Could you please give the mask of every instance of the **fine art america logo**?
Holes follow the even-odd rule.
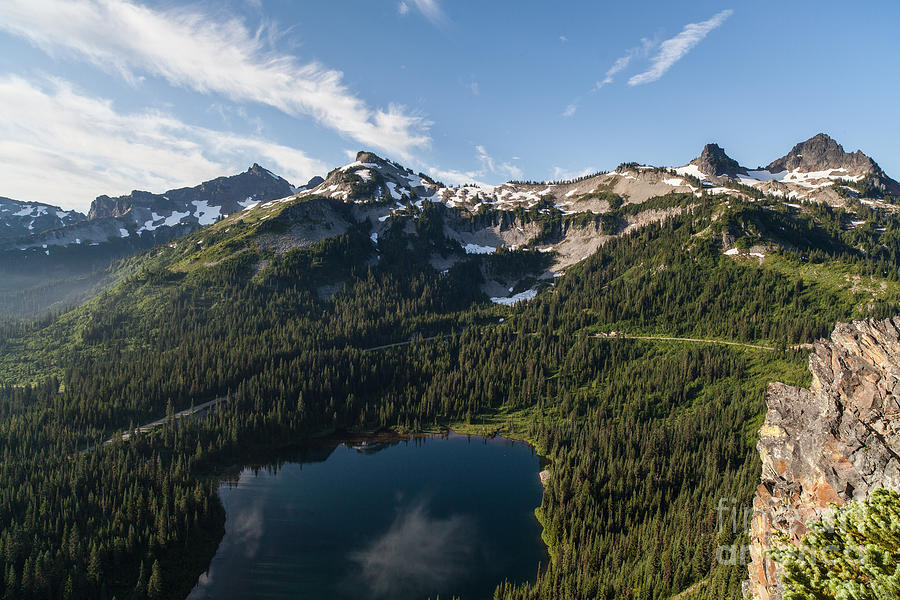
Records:
[[[819,538],[828,537],[835,533],[834,523],[825,513],[822,519],[814,523],[791,522],[788,529],[776,529],[772,534],[771,538],[779,548],[774,554],[778,562],[782,562],[787,558],[793,560],[801,559],[809,565],[820,561],[824,564],[862,564],[865,560],[867,547],[845,542],[840,545],[826,545],[819,547],[817,551],[804,544],[805,536],[810,533],[815,533]],[[733,540],[733,543],[719,545],[715,551],[716,564],[732,566],[745,566],[752,562],[750,545],[740,543],[749,531],[754,512],[752,506],[741,506],[737,498],[720,498],[716,506],[718,539]],[[776,512],[773,508],[756,513],[756,518],[764,518],[767,514]],[[832,509],[837,509],[837,505],[830,505]],[[778,519],[767,519],[775,523]],[[767,554],[773,555],[771,548]]]
[[[717,546],[716,551],[716,562],[721,565],[747,565],[750,561],[750,545],[742,545],[738,542],[749,529],[753,511],[752,507],[741,506],[736,498],[720,498],[716,506],[717,520],[717,536],[721,539],[726,532],[727,528],[730,528],[730,538],[736,540],[731,544]]]

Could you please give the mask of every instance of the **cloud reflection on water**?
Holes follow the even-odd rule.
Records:
[[[438,518],[430,515],[424,502],[418,502],[401,510],[385,533],[375,539],[363,550],[351,554],[350,559],[360,570],[353,578],[353,583],[364,587],[368,597],[381,598],[412,597],[443,592],[451,584],[457,584],[466,577],[469,562],[475,553],[476,529],[470,519],[460,515]]]
[[[229,512],[229,519],[226,523],[226,538],[230,543],[229,552],[250,562],[254,560],[259,552],[265,529],[264,506],[264,499],[254,498],[248,506]],[[216,564],[216,559],[225,562],[220,548],[207,571],[200,575],[187,600],[206,600],[212,598],[211,592],[214,588],[214,577],[217,569],[222,567]]]

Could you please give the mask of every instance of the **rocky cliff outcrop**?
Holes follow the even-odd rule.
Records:
[[[747,169],[743,167],[735,160],[728,156],[722,148],[716,144],[712,143],[705,146],[702,151],[700,156],[689,163],[696,166],[700,171],[710,177],[721,176],[735,177],[739,175],[746,175]]]
[[[900,316],[889,320],[856,322],[836,325],[830,339],[817,342],[809,360],[813,383],[808,390],[772,382],[766,393],[768,412],[759,433],[758,448],[763,462],[762,481],[754,497],[749,570],[748,595],[763,600],[781,599],[778,566],[765,554],[777,532],[786,533],[795,544],[807,531],[804,523],[825,513],[830,503],[841,505],[850,500],[866,499],[872,490],[882,487],[900,489],[900,328]]]

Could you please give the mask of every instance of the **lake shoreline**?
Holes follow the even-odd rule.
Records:
[[[310,478],[317,472],[328,469],[318,463],[329,461],[332,470],[336,460],[338,465],[347,460],[348,450],[350,456],[357,456],[356,452],[366,455],[378,455],[378,459],[372,465],[384,464],[385,457],[396,456],[396,451],[382,455],[380,451],[399,446],[407,446],[411,449],[400,453],[413,451],[415,456],[420,443],[424,449],[427,441],[431,440],[454,441],[464,440],[468,443],[463,445],[454,444],[445,448],[456,447],[446,458],[449,470],[445,475],[440,467],[445,459],[439,457],[446,451],[440,451],[435,466],[429,468],[428,473],[445,483],[439,485],[449,486],[453,489],[465,489],[465,485],[458,487],[469,475],[462,475],[460,482],[454,483],[453,477],[459,478],[461,473],[471,473],[477,478],[472,481],[481,481],[481,486],[499,499],[508,495],[505,487],[491,480],[496,475],[489,475],[485,481],[485,469],[495,474],[493,464],[501,465],[515,456],[519,456],[518,479],[523,484],[530,477],[539,476],[531,481],[539,484],[541,479],[540,470],[542,457],[537,453],[533,444],[523,440],[497,434],[483,435],[468,432],[462,433],[446,428],[438,432],[416,433],[409,433],[386,429],[368,432],[340,431],[328,431],[312,437],[308,437],[272,448],[255,448],[246,459],[232,464],[219,473],[218,480],[220,484],[219,500],[227,507],[234,497],[232,489],[245,486],[249,476],[253,481],[257,471],[261,475],[265,473],[264,481],[282,476],[282,472],[296,472],[293,464],[299,464],[302,472],[310,474],[304,476],[309,482],[306,489],[318,490],[322,483]],[[539,573],[541,564],[545,564],[551,552],[543,541],[543,524],[532,509],[528,509],[527,514],[532,526],[526,526],[525,521],[509,530],[518,532],[518,536],[529,536],[532,530],[536,531],[534,540],[543,556],[535,566]],[[232,551],[233,542],[226,542],[228,533],[221,540],[203,573],[199,573],[195,585],[200,585],[209,574],[222,573],[223,563]],[[394,481],[395,476],[399,477],[397,483],[408,480],[396,489],[409,498],[409,473],[415,473],[415,467],[411,472],[403,461],[390,471],[387,479],[383,478],[379,481]],[[539,507],[543,493],[543,485],[535,485],[530,490],[526,506],[534,502]],[[460,452],[467,457],[480,456],[485,457],[460,469],[466,462],[452,456],[460,456]],[[538,460],[538,471],[531,471],[533,467],[524,469],[521,461],[530,454],[528,461]],[[497,450],[463,450],[472,442],[480,442],[473,446],[494,446]],[[226,521],[238,519],[237,523],[241,523],[241,513],[227,514]],[[354,478],[350,484],[366,486],[364,479],[358,480]],[[510,453],[503,450],[503,446],[518,447],[517,451]],[[433,446],[429,443],[427,447],[433,449],[426,455],[434,456],[435,449],[444,445]],[[458,510],[466,511],[466,502],[462,501]],[[510,487],[508,493],[520,488]],[[536,576],[533,572],[528,578],[532,580]],[[450,511],[455,504],[450,500]],[[502,472],[506,472],[503,467],[497,466]],[[516,493],[515,497],[527,498]],[[529,495],[537,493],[537,499]],[[392,489],[395,483],[388,483]],[[315,503],[307,505],[315,508]],[[503,579],[498,579],[497,584],[501,583]],[[370,460],[357,458],[352,460]],[[418,481],[414,474],[413,481]],[[226,552],[221,556],[220,551]],[[321,489],[328,489],[330,485]],[[497,451],[501,454],[492,454]],[[521,499],[519,504],[521,510]]]

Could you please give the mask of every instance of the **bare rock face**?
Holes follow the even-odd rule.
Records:
[[[845,152],[842,146],[826,134],[820,133],[815,136],[794,146],[786,155],[770,163],[766,168],[769,172],[776,173],[797,170],[803,172],[810,172],[843,169],[847,176],[861,176],[872,183],[886,193],[894,194],[900,193],[900,184],[886,175],[875,161],[860,150],[851,153]]]
[[[826,134],[821,133],[794,146],[788,154],[774,161],[768,165],[767,169],[774,173],[798,169],[802,171],[816,171],[828,169],[845,168],[853,172],[872,173],[879,169],[874,161],[859,150],[853,153],[846,153],[842,146]]]
[[[877,487],[900,489],[900,328],[900,317],[882,321],[863,321],[836,325],[830,339],[817,342],[809,360],[813,380],[809,390],[776,383],[770,384],[766,396],[768,410],[758,446],[763,465],[762,480],[754,499],[751,537],[748,594],[761,600],[778,600],[782,595],[778,567],[764,552],[772,547],[775,532],[785,532],[795,544],[807,531],[806,522],[827,512],[829,503],[841,505],[848,501],[865,499]]]
[[[735,177],[739,175],[746,175],[747,170],[736,161],[727,155],[723,149],[715,143],[706,144],[698,158],[692,160],[690,164],[697,166],[700,171],[708,176],[714,177],[719,176],[724,176]]]

